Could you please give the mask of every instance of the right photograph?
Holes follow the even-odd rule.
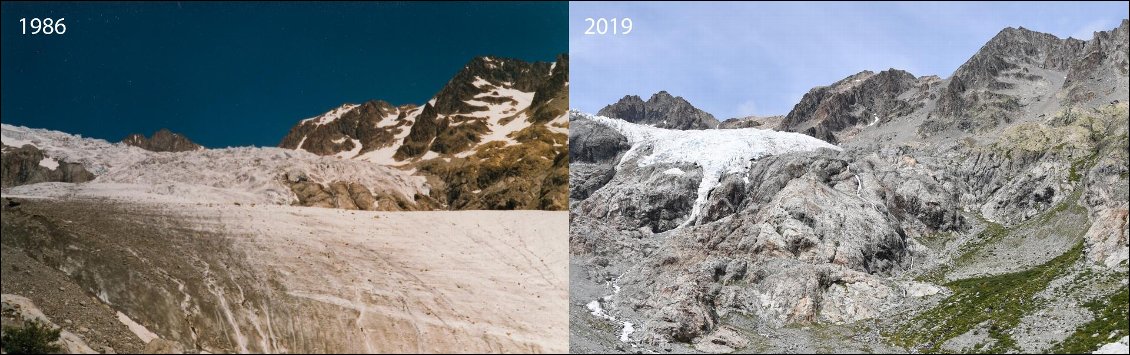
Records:
[[[570,105],[569,118],[569,346],[574,353],[1128,353],[1130,293],[1128,270],[1130,43],[1127,2],[903,3],[664,3],[571,2],[569,6]]]

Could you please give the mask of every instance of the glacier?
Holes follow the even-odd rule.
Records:
[[[697,191],[697,197],[690,216],[680,227],[692,224],[705,205],[710,191],[719,185],[721,177],[727,174],[747,174],[752,161],[766,156],[826,149],[842,151],[838,146],[804,134],[753,128],[693,130],[674,130],[632,123],[624,120],[589,114],[573,109],[570,113],[570,119],[587,119],[610,128],[623,135],[631,146],[618,163],[617,170],[627,162],[635,160],[638,168],[658,164],[695,164],[703,170],[703,176]]]
[[[326,183],[337,181],[357,181],[372,191],[386,191],[410,200],[417,194],[428,194],[430,190],[425,178],[400,169],[364,161],[317,155],[309,152],[269,147],[240,147],[180,152],[152,152],[136,147],[50,130],[0,124],[0,136],[4,145],[13,146],[32,145],[43,151],[50,161],[39,164],[53,165],[62,162],[78,163],[97,176],[92,182],[79,184],[61,183],[43,183],[12,187],[5,191],[4,196],[43,197],[58,197],[77,195],[96,197],[131,198],[163,202],[196,203],[249,203],[289,205],[297,198],[281,177],[291,171],[304,171],[314,181]]]

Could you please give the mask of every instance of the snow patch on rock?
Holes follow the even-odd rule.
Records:
[[[357,139],[349,139],[352,141],[353,147],[350,151],[346,151],[335,154],[336,157],[344,159],[347,159],[355,157],[359,154],[363,147],[361,141]],[[344,138],[342,138],[342,142],[344,142]]]
[[[153,340],[159,338],[159,336],[149,330],[144,326],[134,321],[125,314],[119,311],[117,314],[117,319],[139,338],[144,343],[148,343]]]
[[[676,176],[685,174],[684,173],[684,171],[678,168],[671,168],[664,171],[663,174],[668,175],[676,175]]]
[[[52,158],[48,157],[45,156],[44,158],[40,160],[38,164],[42,167],[46,168],[49,170],[54,170],[58,168],[59,164],[59,162]]]
[[[1104,345],[1094,352],[1092,354],[1126,354],[1130,353],[1130,337],[1125,336],[1118,341],[1113,343],[1109,343]]]
[[[356,104],[344,104],[322,115],[303,120],[302,122],[308,122],[312,121],[319,126],[333,122],[340,118],[345,114],[360,106]]]
[[[601,318],[606,319],[610,321],[615,321],[615,318],[610,315],[605,311],[601,305],[599,300],[593,300],[586,305],[592,315]]]

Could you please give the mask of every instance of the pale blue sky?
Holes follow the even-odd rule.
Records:
[[[1064,37],[1090,39],[1094,31],[1115,29],[1130,10],[1127,2],[1085,3],[652,3],[574,2],[570,4],[570,105],[592,113],[630,93],[646,98],[661,89],[682,97],[721,120],[736,116],[786,114],[811,87],[826,85],[862,70],[904,69],[916,75],[938,75],[945,78],[1004,27],[1023,27]],[[627,35],[584,35],[587,17],[633,18],[633,31]]]

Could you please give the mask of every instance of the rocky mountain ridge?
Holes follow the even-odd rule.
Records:
[[[705,147],[685,155],[710,154],[743,167],[709,178],[710,164],[652,157],[663,149],[635,140],[632,133],[579,113],[571,123],[571,248],[574,268],[573,351],[618,351],[779,352],[797,350],[777,338],[806,339],[847,332],[845,337],[819,340],[831,348],[926,352],[1010,352],[1093,351],[1130,333],[1112,319],[1125,319],[1128,246],[1128,130],[1127,76],[1112,39],[1124,38],[1127,22],[1117,29],[1098,33],[1091,41],[1062,40],[1020,29],[1006,29],[948,79],[915,76],[904,71],[863,72],[809,92],[777,128],[837,143],[840,150],[786,151],[753,158],[716,147],[718,138],[687,146]],[[1073,76],[1066,71],[1083,68],[1096,75]],[[1081,48],[1090,48],[1091,60],[1078,59]],[[739,132],[762,134],[757,128],[735,128]],[[1066,84],[1063,77],[1084,78]],[[997,105],[1014,99],[1017,106]]]
[[[596,114],[602,116],[622,119],[629,122],[650,125],[661,128],[680,129],[710,129],[717,128],[719,123],[712,115],[696,108],[681,97],[673,96],[664,90],[654,94],[645,102],[639,96],[627,95],[615,103],[604,107]]]
[[[904,71],[893,69],[875,73],[866,70],[828,86],[811,89],[789,113],[778,129],[805,133],[832,142],[849,141],[868,126],[894,123],[914,125],[917,137],[931,137],[947,132],[986,133],[1014,123],[1037,121],[1059,106],[1098,106],[1127,97],[1126,73],[1130,71],[1126,57],[1129,25],[1125,19],[1118,28],[1096,32],[1092,40],[1064,39],[1022,28],[1007,28],[999,32],[947,79],[931,76],[916,77]]]
[[[491,57],[475,57],[423,106],[409,105],[396,106],[379,100],[359,104],[345,104],[322,115],[300,121],[281,142],[280,147],[410,169],[416,169],[429,178],[437,208],[454,209],[565,209],[567,192],[567,158],[568,56],[563,54],[554,62],[527,63],[519,60]]]

